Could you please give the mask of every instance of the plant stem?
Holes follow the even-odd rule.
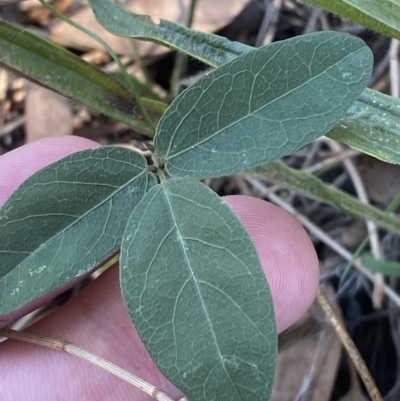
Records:
[[[317,299],[322,308],[329,319],[348,354],[360,376],[364,383],[370,397],[372,401],[384,401],[362,357],[350,336],[345,328],[343,323],[339,317],[336,314],[322,290],[320,287],[317,293]]]
[[[145,79],[145,82],[148,87],[151,87],[152,83],[152,79],[151,78],[148,70],[145,64],[141,55],[140,54],[136,39],[132,39],[131,41],[133,53],[133,57],[134,61],[139,67],[142,72]]]
[[[170,86],[170,94],[172,98],[176,95],[177,89],[178,84],[186,68],[188,58],[186,54],[182,53],[177,53],[171,79]],[[189,28],[191,28],[194,19],[195,9],[197,4],[197,0],[191,0],[186,26]]]
[[[158,168],[157,172],[157,176],[159,177],[161,183],[163,183],[167,181],[167,179],[163,170],[163,169]]]
[[[158,115],[162,116],[168,107],[169,106],[165,103],[161,101],[145,98],[141,98],[142,102],[148,111]]]
[[[255,179],[248,176],[244,176],[245,179],[264,196],[274,203],[290,213],[299,220],[300,223],[314,235],[329,247],[341,256],[348,261],[352,259],[352,254],[345,248],[304,216],[296,211],[294,207],[283,200],[283,199],[267,189]],[[353,263],[354,266],[367,277],[370,281],[374,282],[374,274],[369,270],[364,267],[359,259],[356,259]],[[385,284],[384,287],[384,291],[389,298],[393,301],[395,305],[400,306],[400,296],[389,286]],[[276,185],[272,188],[276,190],[279,186]]]
[[[17,331],[15,330],[4,329],[0,331],[0,336],[33,344],[39,345],[56,350],[65,352],[77,356],[94,364],[104,369],[138,388],[159,401],[175,401],[153,385],[141,379],[112,363],[86,350],[67,341],[40,336],[30,333]]]
[[[85,33],[92,38],[102,45],[103,47],[109,54],[118,66],[124,75],[127,82],[131,91],[134,96],[137,103],[145,119],[152,129],[154,137],[155,125],[149,114],[144,106],[142,100],[137,91],[135,84],[131,78],[125,67],[116,54],[108,44],[98,36],[89,30],[78,24],[59,11],[45,0],[39,0],[42,5],[48,9],[59,18],[69,24],[73,26],[77,29]]]
[[[362,242],[354,253],[352,257],[348,262],[341,276],[339,283],[339,287],[341,287],[346,279],[355,260],[359,258],[361,254],[364,250],[369,241],[369,239],[371,235],[371,233],[368,234],[368,235]],[[398,194],[391,202],[386,210],[387,213],[395,212],[396,210],[400,205],[400,194]],[[375,230],[376,232],[376,227]]]
[[[195,10],[197,4],[197,0],[191,0],[191,2],[189,10],[188,18],[187,23],[187,27],[191,27],[193,23]]]

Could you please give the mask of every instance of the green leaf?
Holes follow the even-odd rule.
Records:
[[[123,122],[142,133],[152,135],[154,130],[144,121],[134,116],[134,112],[136,105],[132,96],[119,81],[64,49],[50,42],[31,33],[27,30],[0,20],[0,65],[7,67],[30,80],[49,88],[61,94],[79,102],[101,113]]]
[[[52,292],[53,297],[64,288],[94,269],[99,264],[119,249],[124,227],[124,223],[134,207],[150,187],[156,184],[156,179],[149,171],[145,159],[139,154],[120,147],[105,147],[76,153],[41,170],[24,182],[4,205],[0,211],[0,327],[29,311]]]
[[[313,199],[335,206],[350,216],[362,219],[370,220],[379,226],[400,234],[400,216],[392,212],[384,212],[370,205],[364,204],[354,197],[342,191],[328,185],[313,175],[303,171],[290,168],[278,162],[274,162],[254,168],[245,172],[247,174],[265,179]]]
[[[372,254],[368,253],[364,253],[362,256],[361,261],[364,266],[365,267],[373,272],[382,274],[387,276],[396,277],[400,277],[400,262],[380,260],[375,259]]]
[[[350,147],[354,148],[386,162],[400,164],[400,99],[396,98],[368,89],[366,89],[356,101],[352,104],[338,124],[326,135],[337,141],[346,143]]]
[[[167,21],[161,20],[160,24],[156,24],[147,16],[135,14],[122,8],[114,2],[107,0],[91,0],[91,4],[98,20],[105,28],[116,35],[131,37],[153,41],[186,53],[214,67],[218,67],[252,50],[250,46],[228,41],[215,35],[194,31],[180,25]],[[345,117],[329,132],[328,136],[382,160],[393,163],[400,163],[399,128],[400,100],[394,98],[369,89],[366,89],[346,113]],[[369,5],[365,8],[363,0],[356,1],[306,0],[317,5],[331,7],[337,14],[349,17],[344,11],[351,8],[352,14],[362,16],[362,12],[376,14],[375,19],[364,14],[363,21],[359,22],[376,30],[395,37],[399,37],[398,30],[400,24],[397,17],[400,13],[400,5],[389,0],[384,0],[378,4],[375,0],[368,1]],[[386,25],[382,25],[382,29],[378,29],[376,25],[380,19],[386,21]],[[384,27],[395,26],[397,31],[385,31]],[[374,27],[370,26],[367,21],[374,22]]]
[[[218,67],[252,50],[250,46],[228,41],[215,35],[194,31],[180,25],[167,21],[161,20],[160,24],[156,24],[147,16],[135,14],[123,9],[117,3],[107,0],[91,0],[91,4],[98,20],[105,28],[116,35],[131,37],[153,41],[183,52],[214,67]],[[366,89],[346,113],[345,117],[329,132],[328,136],[382,160],[393,163],[400,163],[399,130],[399,100],[372,90]],[[306,0],[310,3],[326,8],[338,14],[354,20],[373,29],[391,36],[400,38],[399,29],[400,24],[397,16],[400,10],[400,5],[390,0],[384,0],[378,4],[375,0],[368,0],[367,7],[364,0],[352,1]]]
[[[136,14],[126,10],[113,1],[105,0],[89,0],[91,6],[98,22],[107,30],[117,36],[121,36],[145,40],[160,44],[185,53],[203,62],[212,66],[218,66],[232,60],[243,53],[252,49],[251,47],[237,42],[232,42],[219,36],[190,29],[179,24],[165,20],[161,20],[159,24],[154,23],[150,17],[146,15]]]
[[[360,24],[385,35],[400,39],[400,2],[396,0],[344,0],[304,0],[308,3],[325,9],[331,12]]]
[[[116,35],[132,37],[153,41],[186,53],[197,59],[214,67],[218,67],[252,50],[252,48],[235,42],[231,42],[213,35],[190,30],[185,27],[167,21],[161,20],[160,24],[156,24],[147,16],[135,14],[123,9],[115,3],[108,0],[91,0],[91,4],[99,22],[108,30]],[[372,90],[366,89],[351,107],[344,118],[328,133],[329,137],[384,161],[395,163],[400,163],[398,114],[400,101]],[[327,9],[337,14],[353,20],[379,32],[400,39],[400,23],[397,17],[400,13],[400,3],[392,0],[383,0],[379,2],[372,0],[350,0],[346,1],[316,0],[305,0],[310,3]],[[196,41],[200,40],[201,45]]]
[[[121,282],[124,298],[135,326],[152,357],[162,372],[193,401],[266,401],[270,393],[275,369],[276,347],[276,332],[272,301],[267,283],[255,249],[246,231],[232,211],[215,193],[198,181],[188,178],[170,180],[151,189],[137,206],[129,219],[121,247]]]
[[[215,70],[199,80],[176,98],[160,121],[155,138],[155,147],[164,161],[170,176],[190,176],[198,178],[215,177],[226,175],[279,158],[291,153],[329,131],[338,121],[345,111],[361,92],[368,82],[372,66],[372,54],[368,47],[359,39],[349,35],[335,32],[320,32],[273,43],[263,48],[252,51]]]

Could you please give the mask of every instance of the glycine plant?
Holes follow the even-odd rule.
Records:
[[[267,163],[289,154],[331,130],[360,95],[368,83],[372,67],[372,53],[360,39],[343,33],[323,32],[306,35],[254,49],[196,32],[184,51],[203,60],[222,64],[177,97],[162,116],[156,127],[152,163],[134,151],[119,147],[102,147],[73,154],[39,171],[23,183],[0,210],[0,329],[75,283],[120,249],[120,279],[123,296],[133,322],[142,340],[161,372],[193,401],[266,400],[270,395],[275,369],[277,338],[271,295],[255,249],[246,231],[230,208],[200,180],[228,175]],[[128,124],[151,136],[151,124],[132,113],[133,100],[123,85],[59,48],[3,21],[0,25],[0,61],[67,95]],[[108,26],[101,18],[102,8],[112,7],[114,28],[127,27],[130,18],[143,18],[143,32],[130,35],[165,43],[169,29],[176,29],[176,37],[187,34],[186,30],[164,20],[154,28],[147,18],[126,12],[113,3],[93,0],[92,5],[99,21]],[[27,57],[33,55],[33,61],[26,65]],[[44,57],[48,62],[37,67]],[[71,71],[67,78],[60,73]]]

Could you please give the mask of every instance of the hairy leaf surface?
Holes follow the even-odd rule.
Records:
[[[121,248],[121,283],[124,297],[134,324],[153,359],[164,374],[192,400],[201,401],[265,401],[269,396],[275,369],[276,343],[275,321],[269,288],[255,249],[246,231],[232,211],[215,193],[198,181],[188,178],[170,180],[151,189],[134,210],[128,222]]]
[[[166,20],[161,20],[159,24],[154,23],[152,19],[147,15],[137,14],[123,8],[113,1],[107,0],[88,0],[91,6],[98,22],[107,30],[115,35],[145,40],[160,44],[185,53],[200,60],[205,63],[214,66],[218,66],[232,60],[246,51],[251,50],[251,47],[237,42],[232,42],[222,37],[215,35],[190,29],[182,25]]]
[[[341,116],[362,91],[368,82],[372,66],[372,53],[361,40],[350,35],[334,32],[320,32],[274,43],[241,56],[203,77],[179,96],[171,105],[160,121],[155,138],[155,146],[165,163],[167,169],[171,176],[190,176],[198,178],[215,177],[231,174],[249,167],[259,165],[291,153],[330,130],[339,120]]]
[[[136,105],[131,94],[120,82],[89,63],[83,60],[64,49],[42,38],[31,33],[27,30],[0,20],[0,65],[10,69],[32,81],[77,101],[95,110],[125,123],[143,133],[152,134],[153,130],[145,121],[133,116]]]
[[[41,170],[23,183],[0,210],[0,328],[11,320],[28,312],[43,302],[44,297],[54,295],[95,268],[100,263],[119,249],[126,220],[137,203],[156,182],[155,177],[149,172],[146,161],[141,155],[123,148],[111,147],[92,149],[73,154]]]

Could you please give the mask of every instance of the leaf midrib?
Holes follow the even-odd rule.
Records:
[[[177,233],[178,239],[180,244],[186,261],[189,268],[191,277],[194,282],[197,292],[201,301],[202,306],[211,330],[210,330],[214,339],[214,342],[217,349],[220,362],[223,368],[233,387],[241,400],[244,401],[242,397],[230,375],[226,368],[220,348],[217,339],[214,334],[213,325],[209,317],[209,314],[206,306],[203,301],[203,297],[193,270],[191,267],[190,259],[184,245],[185,241],[183,238],[176,220],[174,209],[167,190],[164,185],[163,187],[168,206],[170,210],[171,216]]]
[[[195,147],[199,146],[208,141],[212,139],[216,136],[222,133],[231,127],[237,124],[251,116],[257,113],[261,110],[268,107],[272,104],[286,97],[300,89],[314,80],[327,73],[334,68],[339,64],[345,62],[346,58],[352,57],[358,53],[364,50],[364,48],[361,48],[356,51],[346,56],[336,63],[332,65],[327,69],[316,75],[311,78],[295,88],[274,99],[268,103],[256,109],[242,117],[227,125],[206,138],[196,143],[194,146]],[[193,146],[191,146],[174,154],[170,157],[169,151],[165,158],[166,161],[170,161],[174,158],[192,150]],[[176,130],[172,137],[171,144],[176,133]]]
[[[63,229],[57,232],[57,234],[51,237],[33,251],[28,254],[26,258],[19,262],[18,265],[14,266],[7,274],[0,278],[0,282],[7,278],[10,275],[18,268],[28,259],[36,254],[38,250],[41,250],[47,246],[51,241],[70,229],[81,221],[88,216],[88,214],[96,210],[102,206],[118,193],[135,181],[135,180],[148,173],[148,169],[144,169],[144,170],[133,178],[128,181],[123,185],[113,192],[94,207],[88,210],[82,215],[78,218],[72,222]]]

